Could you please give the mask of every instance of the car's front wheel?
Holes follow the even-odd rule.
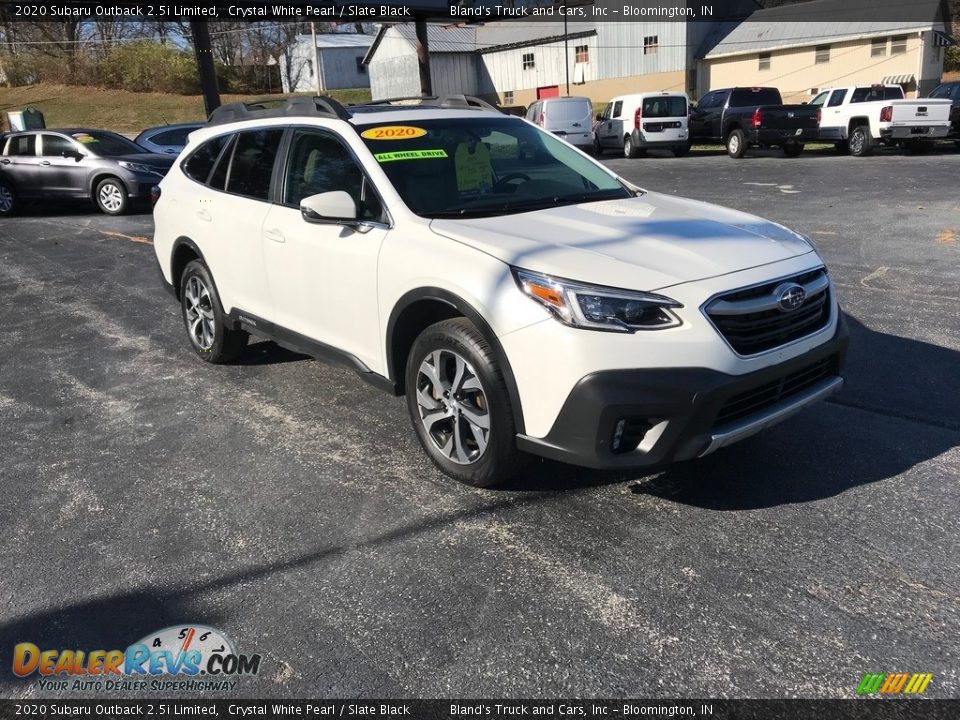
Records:
[[[17,207],[17,198],[14,188],[6,181],[0,179],[0,216],[9,216],[15,214]]]
[[[116,178],[106,178],[98,183],[95,192],[95,200],[99,209],[104,213],[110,215],[120,215],[124,213],[128,206],[128,198],[126,189],[122,182]]]
[[[216,287],[206,266],[201,260],[194,260],[187,265],[181,277],[180,294],[183,321],[193,349],[204,360],[211,363],[223,363],[235,359],[247,344],[248,335],[245,331],[233,329],[226,320]]]
[[[491,346],[474,324],[465,318],[455,318],[430,325],[415,341],[409,355],[405,379],[408,410],[419,441],[435,465],[446,474],[461,482],[478,487],[489,487],[503,482],[513,476],[523,466],[524,456],[517,448],[511,404],[502,373]]]

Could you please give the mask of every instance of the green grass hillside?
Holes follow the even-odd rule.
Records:
[[[155,93],[138,93],[98,88],[42,84],[30,86],[11,88],[0,87],[0,111],[3,115],[3,129],[7,129],[5,112],[33,106],[43,112],[48,127],[81,127],[102,128],[127,133],[135,133],[147,127],[183,121],[202,120],[204,116],[202,97]],[[345,103],[369,101],[370,97],[369,89],[329,91],[330,95]],[[223,95],[222,103],[261,98],[265,96]]]

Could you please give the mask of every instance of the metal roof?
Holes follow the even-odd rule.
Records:
[[[368,47],[374,42],[375,36],[366,34],[356,33],[324,33],[316,35],[316,47],[321,48],[344,47]],[[300,37],[303,37],[309,45],[310,39],[310,35],[304,35]]]
[[[940,0],[815,0],[756,11],[712,47],[705,57],[714,58],[798,47],[808,47],[818,44],[930,29],[940,23]],[[893,17],[893,10],[909,6],[910,19]],[[866,17],[881,18],[873,20],[862,20]]]

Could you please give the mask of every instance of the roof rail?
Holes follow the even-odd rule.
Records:
[[[318,96],[312,97],[300,96],[282,100],[266,99],[245,103],[233,103],[216,108],[208,118],[208,125],[216,125],[252,119],[257,119],[273,117],[304,116],[330,117],[345,120],[350,119],[351,115],[343,105],[333,98],[326,96]]]
[[[502,112],[499,108],[477,97],[460,94],[451,94],[440,99],[440,106],[446,108],[472,108],[497,111],[495,112]]]
[[[394,102],[411,101],[416,101],[437,100],[437,96],[423,95],[417,95],[413,96],[402,96],[386,98],[360,103],[357,105],[386,105]]]

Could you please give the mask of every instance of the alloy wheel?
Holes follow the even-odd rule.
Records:
[[[200,349],[206,351],[212,349],[215,339],[215,320],[211,298],[209,290],[200,278],[195,275],[188,279],[184,293],[184,304],[187,327],[191,338]]]
[[[427,434],[436,448],[444,457],[457,464],[468,465],[478,461],[486,449],[490,435],[490,419],[486,394],[478,375],[472,365],[457,353],[446,349],[432,351],[420,365],[417,376],[416,395],[420,419]]]
[[[735,154],[739,152],[740,146],[740,141],[739,136],[735,135],[730,136],[729,145],[729,149],[731,154]]]
[[[863,150],[864,144],[864,138],[862,134],[856,131],[850,138],[849,145],[851,150],[854,154],[859,153]]]
[[[121,208],[123,204],[123,198],[121,190],[114,183],[107,183],[100,188],[99,195],[99,199],[102,206],[110,212],[118,212]]]
[[[0,212],[7,213],[12,209],[14,202],[14,198],[10,189],[5,185],[0,185]]]

